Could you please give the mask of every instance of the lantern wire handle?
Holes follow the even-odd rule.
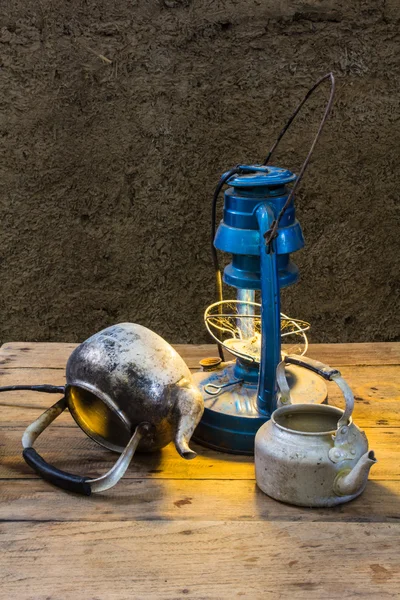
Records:
[[[282,209],[269,230],[265,235],[266,242],[270,251],[272,241],[277,235],[277,231],[280,221],[293,199],[295,192],[299,185],[308,165],[315,147],[332,107],[335,93],[335,79],[333,73],[330,72],[319,79],[309,90],[281,131],[272,147],[268,153],[263,165],[267,165],[272,155],[283,137],[306,102],[316,89],[326,80],[330,80],[331,88],[330,95],[322,118],[316,134],[297,178]]]
[[[285,204],[282,208],[277,218],[273,223],[270,229],[265,235],[266,243],[270,252],[272,241],[276,236],[279,223],[292,200],[295,192],[303,176],[315,147],[332,107],[335,90],[335,79],[333,73],[330,72],[319,79],[309,90],[287,122],[268,153],[263,165],[267,165],[272,155],[299,112],[305,103],[312,94],[325,80],[329,79],[331,83],[331,92],[321,121],[318,130],[299,174],[293,186]],[[211,239],[211,250],[215,273],[217,294],[219,303],[223,301],[223,293],[221,269],[220,269],[217,250],[214,246],[214,241],[216,230],[216,210],[219,195],[223,187],[234,174],[241,173],[246,167],[238,165],[222,175],[214,192],[212,204]],[[221,359],[225,361],[222,345],[218,342],[218,351]]]

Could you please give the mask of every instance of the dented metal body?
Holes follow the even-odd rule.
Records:
[[[97,442],[112,450],[122,452],[137,425],[143,422],[151,423],[151,429],[140,441],[138,449],[145,451],[157,450],[174,440],[179,453],[188,458],[191,453],[188,442],[203,413],[203,401],[199,391],[193,383],[190,371],[183,359],[165,340],[152,331],[138,324],[122,323],[107,328],[94,335],[77,347],[69,358],[66,369],[66,394],[69,408],[75,420],[84,431]]]
[[[281,390],[281,406],[273,412],[271,419],[260,428],[255,438],[255,464],[257,484],[261,490],[276,500],[300,506],[319,507],[328,507],[350,501],[362,493],[366,485],[370,468],[376,461],[374,451],[368,451],[368,442],[364,432],[359,429],[351,420],[354,403],[354,399],[350,389],[338,371],[325,367],[326,378],[336,382],[344,393],[346,404],[345,411],[332,406],[309,404],[292,405],[287,394],[288,388]],[[318,364],[308,359],[308,369],[313,364]]]
[[[46,411],[27,428],[22,438],[23,454],[25,461],[44,478],[61,488],[86,495],[107,490],[115,485],[125,473],[136,450],[151,451],[157,450],[173,441],[179,454],[187,460],[197,456],[189,447],[188,443],[202,415],[204,406],[200,392],[193,383],[190,371],[181,357],[168,343],[155,333],[138,324],[123,323],[108,328],[94,335],[75,349],[67,363],[64,397]],[[32,447],[38,436],[67,408],[83,431],[101,445],[121,454],[116,463],[107,473],[94,479],[65,472],[47,463]]]

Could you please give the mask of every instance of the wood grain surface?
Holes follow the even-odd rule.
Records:
[[[121,483],[110,491],[87,498],[61,491],[38,478],[21,458],[21,437],[25,427],[59,396],[29,392],[0,393],[0,600],[77,600],[173,599],[186,598],[214,600],[238,598],[273,599],[400,598],[400,344],[324,344],[311,346],[309,355],[340,368],[353,389],[356,399],[354,419],[365,431],[378,459],[364,494],[353,502],[331,509],[305,509],[277,503],[256,489],[252,458],[222,454],[191,443],[199,456],[193,461],[183,461],[171,445],[154,454],[138,454]],[[83,475],[98,475],[108,469],[117,457],[88,439],[66,412],[38,439],[37,448],[48,460],[59,467]],[[47,383],[63,385],[65,363],[75,344],[11,343],[0,348],[0,385]],[[202,356],[215,355],[214,346],[176,347],[193,370]],[[341,406],[341,397],[334,385],[329,385],[329,403]]]
[[[400,584],[400,554],[394,550],[400,546],[400,528],[394,524],[332,523],[301,523],[282,521],[245,522],[185,521],[122,521],[121,522],[5,523],[2,536],[8,550],[0,557],[0,571],[7,584],[0,589],[1,599],[21,598],[21,590],[25,590],[25,598],[75,600],[79,598],[122,600],[136,598],[161,598],[165,600],[183,598],[203,599],[240,598],[294,599],[327,598],[331,600],[347,598],[397,598]]]
[[[254,479],[227,479],[223,480],[203,479],[124,479],[116,487],[101,494],[93,495],[90,499],[59,490],[39,478],[2,480],[0,511],[0,521],[94,521],[175,520],[254,521],[273,520],[319,522],[399,522],[399,509],[400,480],[370,481],[363,495],[349,504],[327,509],[316,509],[300,508],[277,502],[265,495],[257,488]]]
[[[124,478],[201,479],[254,479],[253,457],[225,454],[201,446],[191,441],[191,448],[198,453],[197,459],[189,461],[182,459],[172,443],[160,451],[151,454],[137,453]],[[72,426],[60,428],[51,427],[35,442],[35,448],[47,461],[64,470],[79,474],[93,477],[98,476],[109,469],[117,459],[117,455],[99,446],[89,438],[72,421]],[[370,480],[400,479],[400,428],[364,428],[371,449],[376,452],[378,463],[374,465],[370,473]],[[0,451],[0,478],[31,478],[36,476],[21,458],[21,439],[25,428],[13,427],[3,427],[2,431]]]
[[[306,355],[333,366],[356,365],[400,365],[400,343],[388,343],[323,344],[310,344]],[[32,368],[64,368],[67,360],[77,344],[66,343],[12,342],[3,344],[0,351],[0,370],[4,367],[13,368],[25,367]],[[187,363],[190,368],[198,368],[200,359],[209,356],[217,356],[216,344],[191,345],[185,344],[173,345]]]
[[[349,366],[340,367],[341,372],[351,386],[355,397],[355,407],[354,418],[361,427],[387,426],[396,427],[400,426],[400,368],[394,365],[386,366],[379,365],[373,368],[364,366],[356,368]],[[58,397],[51,394],[34,393],[29,391],[18,391],[0,394],[0,407],[7,407],[7,410],[0,410],[0,425],[27,425],[43,411],[54,403]],[[0,385],[35,384],[46,383],[54,385],[65,385],[65,369],[49,369],[25,368],[15,367],[0,370]],[[329,403],[343,408],[342,394],[334,383],[328,383],[329,395]],[[71,424],[71,419],[66,414],[55,421],[53,427]]]

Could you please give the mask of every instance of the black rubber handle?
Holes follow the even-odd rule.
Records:
[[[327,380],[331,380],[333,375],[339,375],[340,377],[340,372],[336,369],[328,366],[318,361],[309,358],[304,356],[299,357],[297,356],[284,356],[285,363],[297,365],[308,369],[316,373],[322,377]]]
[[[78,493],[82,495],[91,496],[91,488],[89,483],[87,483],[89,478],[71,474],[54,467],[49,464],[38,454],[34,448],[30,447],[23,450],[23,457],[27,464],[31,467],[43,478],[56,486],[72,492]]]

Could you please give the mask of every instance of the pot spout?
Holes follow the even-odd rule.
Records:
[[[175,445],[177,450],[182,457],[186,459],[196,458],[197,454],[191,450],[188,444],[193,433],[203,413],[204,405],[202,397],[199,390],[193,385],[185,380],[180,386],[177,402],[175,407],[177,414],[177,424],[175,438]]]
[[[373,464],[377,462],[374,452],[371,450],[360,457],[359,461],[350,472],[343,473],[339,473],[334,483],[334,491],[337,496],[352,496],[357,495],[362,492],[366,485],[369,472]]]

